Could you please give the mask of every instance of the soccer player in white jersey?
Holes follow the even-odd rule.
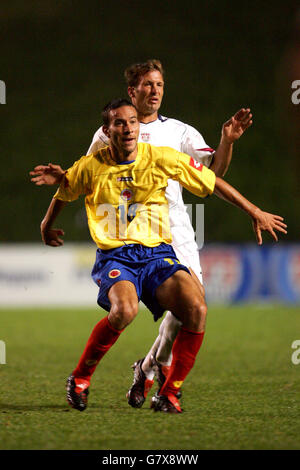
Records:
[[[232,155],[233,144],[252,123],[252,116],[249,109],[241,109],[223,125],[220,142],[215,151],[207,145],[202,136],[196,129],[180,121],[163,116],[158,113],[164,93],[164,72],[159,60],[149,60],[146,62],[129,66],[125,71],[128,93],[132,102],[137,107],[140,124],[139,142],[144,142],[159,146],[166,146],[187,154],[214,171],[217,176],[224,176],[229,166]],[[156,376],[159,388],[163,385],[172,360],[172,346],[181,324],[171,312],[167,313],[159,328],[159,334],[145,358],[136,361],[133,366],[134,372],[134,378],[132,386],[127,394],[128,402],[132,407],[141,407],[143,404]],[[182,196],[182,188],[179,183],[169,179],[166,195],[169,205],[170,226],[172,235],[172,245],[180,262],[189,268],[195,281],[203,294],[202,273],[199,258],[198,248],[194,238],[194,232]],[[32,174],[35,178],[36,184],[53,184],[59,180],[63,171],[58,165],[38,166]],[[95,133],[87,154],[94,153],[103,147],[108,145],[109,141],[101,126]],[[156,396],[152,399],[155,403]]]

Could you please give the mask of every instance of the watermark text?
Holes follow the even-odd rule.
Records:
[[[295,90],[292,94],[291,96],[291,100],[293,104],[298,105],[300,102],[300,80],[294,80],[292,83],[291,88]]]
[[[300,340],[294,340],[291,346],[293,350],[294,348],[295,350],[291,356],[291,360],[294,365],[299,365],[300,363]]]
[[[187,204],[184,211],[176,212],[175,216],[167,204],[143,204],[131,202],[132,193],[130,189],[123,191],[124,200],[120,199],[118,207],[116,207],[108,203],[99,204],[96,209],[96,217],[98,222],[94,232],[99,240],[139,240],[142,238],[160,242],[165,241],[170,244],[172,238],[171,234],[172,230],[173,222],[172,218],[175,217],[177,227],[179,219],[183,232],[189,229],[191,223],[194,221],[195,229],[195,240],[199,249],[203,248],[204,242],[204,204]]]
[[[6,104],[6,86],[4,81],[0,80],[0,104]]]
[[[0,340],[0,364],[6,364],[6,346],[4,341]]]

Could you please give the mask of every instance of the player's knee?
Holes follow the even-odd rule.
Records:
[[[183,326],[184,326],[192,331],[200,332],[205,330],[206,319],[207,313],[207,305],[203,300],[199,298],[194,298],[186,312],[185,319]]]
[[[207,313],[207,306],[205,302],[201,302],[200,309],[200,325],[201,329],[203,325],[203,329],[205,328]]]
[[[138,312],[138,306],[137,302],[130,301],[125,299],[126,300],[120,301],[116,304],[112,305],[109,316],[110,321],[113,327],[117,329],[122,329],[131,323],[136,316]]]

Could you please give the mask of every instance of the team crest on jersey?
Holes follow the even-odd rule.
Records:
[[[132,198],[132,192],[131,190],[126,188],[127,189],[122,190],[121,194],[121,198],[125,201],[130,201]]]
[[[111,270],[108,274],[109,278],[113,278],[112,279],[119,277],[121,273],[121,271],[117,269],[115,269]]]
[[[150,133],[141,133],[141,139],[145,142],[149,142],[150,138]]]
[[[189,164],[196,169],[199,169],[197,170],[202,171],[203,165],[203,164],[197,161],[193,158],[191,156]]]

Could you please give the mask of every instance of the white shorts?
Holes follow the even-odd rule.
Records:
[[[178,259],[181,263],[187,267],[192,269],[198,278],[202,285],[203,284],[202,269],[200,263],[200,258],[198,249],[195,248],[196,245],[193,241],[193,244],[186,243],[179,246],[172,245]]]

